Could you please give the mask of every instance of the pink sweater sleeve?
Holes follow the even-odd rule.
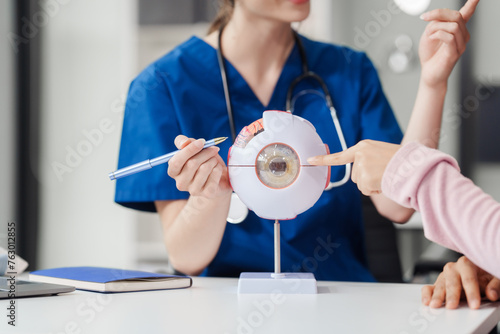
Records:
[[[412,208],[420,212],[422,216],[425,236],[429,239],[451,249],[461,252],[477,265],[495,276],[500,278],[500,205],[490,196],[486,194],[470,180],[460,174],[457,162],[451,157],[441,152],[416,143],[411,143],[402,147],[391,160],[387,167],[382,180],[382,190],[385,195],[404,206]]]

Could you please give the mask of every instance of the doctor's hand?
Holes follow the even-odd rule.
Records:
[[[367,196],[381,193],[381,181],[386,167],[390,160],[400,147],[399,145],[370,140],[364,140],[342,152],[333,154],[309,158],[308,161],[311,165],[329,165],[333,166],[340,165],[344,165],[353,162],[351,177],[353,182],[356,183],[361,192]]]
[[[218,153],[220,147],[214,146],[204,149],[205,139],[199,139],[197,140],[180,135],[175,138],[175,145],[180,151],[172,157],[168,163],[168,175],[175,179],[177,188],[182,191],[187,191],[194,196],[202,196],[208,198],[217,198],[225,195],[229,195],[232,191],[229,182],[227,169],[225,163]]]
[[[422,81],[431,87],[441,86],[446,85],[448,77],[456,63],[465,50],[470,37],[466,24],[474,13],[479,0],[468,0],[466,4],[458,11],[447,9],[437,9],[422,14],[421,18],[426,21],[430,22],[427,26],[420,40],[419,55],[422,67]]]
[[[433,308],[440,308],[445,302],[446,308],[451,309],[457,308],[461,299],[467,299],[470,309],[478,309],[481,303],[481,296],[486,296],[487,300],[494,301],[499,300],[500,292],[500,280],[478,267],[467,258],[463,256],[455,263],[447,263],[443,271],[438,277],[433,286],[424,286],[422,290],[422,303]]]

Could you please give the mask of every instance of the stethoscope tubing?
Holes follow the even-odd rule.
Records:
[[[336,110],[333,105],[331,95],[326,84],[319,75],[309,70],[304,47],[300,38],[296,31],[293,30],[294,35],[298,48],[301,57],[303,73],[293,80],[288,89],[286,100],[286,110],[293,114],[293,92],[298,83],[305,79],[311,78],[317,81],[323,91],[326,104],[330,112],[340,143],[342,150],[346,150],[347,147],[345,139],[337,114]],[[236,131],[234,121],[232,104],[231,102],[227,75],[227,71],[221,45],[221,39],[224,26],[223,24],[219,29],[217,56],[222,80],[227,111],[232,138],[234,143],[236,136]],[[343,185],[349,180],[351,171],[351,164],[345,164],[345,174],[341,180],[329,183],[325,190],[327,191],[333,188]]]

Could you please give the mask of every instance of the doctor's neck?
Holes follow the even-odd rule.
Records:
[[[269,1],[265,0],[238,0],[226,11],[226,16],[219,16],[212,26],[209,35],[205,38],[206,42],[217,48],[219,32],[219,28],[222,24],[224,28],[221,38],[221,48],[226,59],[231,62],[245,79],[264,106],[269,102],[284,65],[295,43],[290,21],[304,20],[309,13],[309,2],[304,2],[298,5],[290,0]]]
[[[225,55],[229,58],[251,57],[255,59],[262,58],[263,55],[273,55],[277,57],[286,59],[294,43],[294,39],[290,23],[277,21],[253,16],[241,11],[236,8],[231,19],[225,27],[222,37],[222,45]]]
[[[303,20],[308,16],[310,7],[308,0],[297,5],[291,0],[270,1],[266,0],[224,0],[217,15],[209,30],[209,35],[204,39],[213,46],[217,46],[218,30],[221,25],[225,26],[222,38],[222,48],[225,56],[232,61],[243,58],[258,60],[264,57],[277,58],[286,58],[293,47],[294,39],[290,22]]]

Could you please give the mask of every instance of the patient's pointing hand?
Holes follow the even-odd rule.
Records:
[[[352,181],[356,183],[363,194],[368,196],[373,194],[377,194],[381,192],[381,181],[386,167],[390,160],[400,147],[400,145],[391,144],[372,140],[364,140],[344,151],[335,154],[313,157],[308,159],[308,162],[313,165],[344,165],[349,163],[353,163],[352,173],[351,175]]]

